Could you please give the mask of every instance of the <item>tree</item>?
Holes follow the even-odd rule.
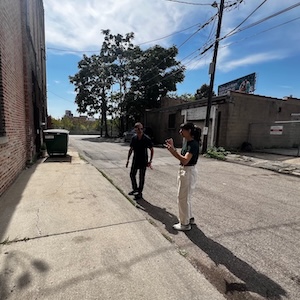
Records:
[[[197,89],[195,96],[196,99],[198,100],[204,98],[208,98],[209,90],[209,86],[207,84],[203,84],[200,88],[201,89]],[[214,91],[212,92],[212,96],[215,96],[216,95]]]
[[[165,96],[170,91],[176,91],[176,84],[183,81],[184,77],[184,67],[175,58],[178,53],[178,49],[174,46],[167,49],[157,45],[144,51],[136,52],[135,60],[132,61],[131,66],[132,76],[130,89],[125,97],[126,109],[128,114],[134,117],[142,117],[146,109],[156,108],[160,105],[159,100],[161,96]]]
[[[93,55],[90,58],[83,54],[83,59],[78,64],[79,72],[73,76],[69,77],[71,83],[75,84],[75,90],[77,93],[75,102],[78,106],[77,112],[82,113],[86,113],[91,116],[100,112],[101,119],[100,133],[102,137],[104,127],[106,137],[108,134],[107,121],[108,93],[110,90],[113,83],[113,78],[111,74],[111,67],[101,56]]]
[[[105,130],[105,135],[108,135],[107,124],[107,117],[108,113],[116,121],[118,117],[120,121],[120,134],[131,123],[142,118],[146,109],[159,107],[159,100],[161,96],[165,96],[168,91],[176,91],[176,82],[183,82],[184,74],[184,67],[175,58],[178,52],[176,46],[166,49],[160,46],[153,47],[144,51],[137,46],[133,45],[132,41],[134,37],[134,33],[129,33],[124,36],[119,34],[115,35],[111,34],[109,30],[102,30],[104,37],[104,41],[99,55],[93,55],[89,57],[85,55],[78,65],[79,71],[74,76],[70,76],[70,82],[74,84],[77,93],[75,102],[78,104],[78,112],[90,115],[101,112],[101,136],[103,125]],[[113,92],[112,89],[117,85],[117,91]]]
[[[189,101],[194,101],[195,99],[195,95],[189,93],[185,93],[181,95],[178,95],[178,94],[174,92],[171,92],[167,94],[168,97],[178,99],[183,99]]]
[[[114,100],[115,106],[111,106],[115,109],[117,106],[119,117],[121,122],[120,127],[120,134],[124,132],[126,125],[124,124],[128,122],[123,118],[127,115],[124,104],[125,98],[128,88],[130,84],[130,76],[131,74],[129,64],[134,59],[135,53],[140,51],[139,47],[133,45],[132,41],[134,38],[134,33],[132,32],[128,33],[124,36],[120,34],[115,35],[111,34],[109,29],[101,31],[104,35],[104,40],[103,44],[101,48],[100,55],[105,61],[111,65],[111,69],[115,84],[118,84],[119,88],[117,92],[112,95]]]

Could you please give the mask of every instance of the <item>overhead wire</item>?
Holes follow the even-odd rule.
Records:
[[[209,3],[204,3],[206,4],[202,3],[188,2],[184,1],[174,0],[164,0],[166,1],[178,3],[183,4],[195,5],[202,6],[210,6],[213,4]]]
[[[297,3],[287,8],[269,16],[251,24],[237,30],[255,11],[264,4],[268,0],[265,0],[249,16],[233,30],[225,35],[219,39],[219,41],[245,30],[257,25],[272,18],[299,6],[300,2]],[[197,55],[191,60],[184,64],[185,66],[191,64],[192,60],[207,53],[213,46],[215,42],[214,42]],[[174,33],[161,38],[155,40],[159,40],[184,31],[192,28],[199,25],[197,24],[194,25],[180,31]],[[198,32],[203,28],[203,24],[199,29],[186,39],[180,46],[180,47],[186,43],[189,40]],[[96,52],[91,50],[89,51],[84,51],[64,50],[50,47],[46,49],[52,49],[60,51],[81,52]],[[282,25],[275,26],[267,30],[260,32],[263,33],[280,26],[296,20],[300,18],[300,17],[281,24]],[[190,54],[186,57],[181,60],[182,61],[196,52],[201,50],[201,47]],[[226,7],[231,7],[244,1],[240,0]],[[161,80],[166,80],[169,76],[174,76],[174,72],[167,77]],[[210,19],[210,22],[215,18],[217,14]],[[177,72],[181,71],[180,67]],[[148,80],[149,81],[153,79],[154,77]],[[177,0],[172,2],[178,2]],[[206,22],[204,25],[207,26]],[[143,42],[139,45],[144,44]],[[70,101],[65,99],[63,100]],[[166,0],[169,1],[171,0]],[[152,41],[148,42],[149,43]]]
[[[65,101],[74,103],[74,101],[68,100],[60,96],[49,90],[47,90],[47,92],[52,94],[59,98],[60,98]]]
[[[227,32],[227,36],[229,35],[236,30],[250,18],[258,9],[262,7],[262,5],[266,3],[267,1],[268,0],[264,0],[256,9],[253,10],[255,11],[253,11],[238,25],[228,33]],[[223,37],[226,38],[226,35]]]
[[[251,24],[242,28],[236,32],[237,33],[250,28],[257,25],[270,19],[279,15],[288,11],[297,7],[298,6],[300,6],[300,2],[298,2],[298,3],[287,8],[271,15],[258,21]],[[231,36],[235,33],[233,33],[229,36]]]
[[[220,40],[239,32],[240,32],[254,26],[259,24],[269,19],[279,15],[296,7],[300,5],[300,2],[287,8],[260,20],[249,25],[243,28],[236,32],[232,32],[229,36],[228,34],[221,38]],[[298,17],[291,20],[272,27],[268,29],[254,35],[254,36],[268,31],[279,27],[291,22],[298,20],[300,17]],[[205,54],[210,49],[214,46],[214,43],[211,44],[211,45],[206,48],[199,54],[195,57],[193,58],[196,58]],[[196,52],[201,50],[201,48],[200,48],[190,54],[191,55]],[[262,5],[267,1],[263,1],[263,2],[255,11]],[[191,63],[191,61],[188,61],[190,62],[184,64],[185,66]],[[161,79],[163,80],[168,78],[169,76],[168,77]],[[183,61],[185,58],[181,60]],[[243,24],[244,22],[240,23]],[[189,57],[190,55],[186,56]],[[173,74],[169,75],[172,76]],[[237,25],[236,29],[238,27]],[[228,47],[230,45],[229,43]]]
[[[297,7],[298,6],[300,6],[300,2],[297,3],[287,8],[277,12],[271,15],[253,23],[232,32],[230,34],[228,33],[223,36],[219,38],[219,42],[220,41],[243,31],[250,28],[262,23],[270,19],[288,11]],[[202,50],[205,51],[202,53],[204,53],[213,47],[215,43],[215,41],[214,40],[206,49]]]
[[[279,27],[287,24],[300,19],[300,17],[298,17],[293,19],[277,25],[269,28],[260,32],[259,32],[247,37],[245,37],[237,41],[232,42],[222,46],[219,48],[224,48],[230,46],[230,45],[238,43],[244,40],[246,40],[253,37],[269,31]]]

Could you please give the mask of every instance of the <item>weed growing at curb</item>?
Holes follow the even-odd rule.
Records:
[[[212,147],[208,149],[206,154],[204,154],[205,157],[218,159],[221,160],[226,160],[226,156],[231,153],[230,152],[225,150],[223,147]]]
[[[20,241],[25,241],[25,242],[29,240],[29,238],[24,237],[26,238],[20,239],[16,238],[12,240],[8,239],[10,238],[8,236],[4,241],[0,242],[0,245],[8,245],[13,243],[22,242]]]

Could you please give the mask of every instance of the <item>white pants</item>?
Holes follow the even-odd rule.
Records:
[[[191,197],[196,185],[197,177],[198,173],[195,166],[180,166],[178,173],[177,184],[178,182],[178,190],[177,197],[179,212],[179,222],[184,225],[189,224],[191,217],[192,219],[191,204]]]

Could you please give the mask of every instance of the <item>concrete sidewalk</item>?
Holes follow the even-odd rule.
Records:
[[[161,235],[126,198],[123,194],[95,168],[81,159],[73,149],[69,149],[68,156],[62,159],[49,158],[40,160],[30,168],[23,171],[11,188],[0,198],[0,299],[131,299],[173,299],[191,299],[212,300],[225,299],[177,250],[175,246]]]
[[[265,169],[284,174],[296,176],[300,177],[300,157],[296,157],[290,156],[290,153],[288,149],[279,149],[278,153],[272,152],[274,153],[268,152],[253,152],[238,154],[231,154],[227,155],[225,160],[229,162],[237,163],[247,165],[253,167]]]

